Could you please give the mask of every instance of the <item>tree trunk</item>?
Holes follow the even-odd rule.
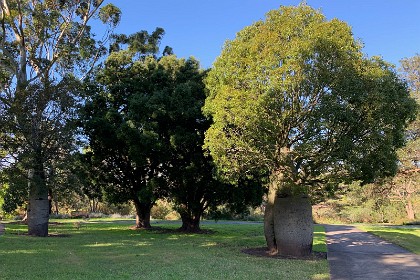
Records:
[[[200,231],[200,227],[201,211],[200,213],[196,213],[194,214],[186,211],[181,213],[180,214],[182,222],[182,226],[181,226],[180,230],[186,232],[198,232]]]
[[[264,231],[268,249],[270,254],[276,254],[295,257],[300,257],[309,256],[312,252],[313,230],[312,207],[309,198],[305,197],[292,195],[279,197],[279,187],[283,183],[276,180],[283,177],[273,176],[270,183],[269,188],[268,199],[265,211],[264,220]]]
[[[48,197],[48,190],[46,186],[44,172],[42,167],[38,165],[38,167],[28,172],[29,198],[29,202],[27,210],[28,224],[28,234],[33,236],[44,237],[48,236],[48,223],[49,219],[50,205]]]
[[[59,213],[59,205],[58,201],[54,200],[54,210],[55,208],[54,212],[57,216]]]
[[[275,237],[274,226],[274,206],[276,194],[276,185],[273,185],[274,182],[270,184],[268,194],[267,200],[267,204],[265,208],[264,217],[264,229],[265,237],[267,245],[269,252],[270,255],[274,255],[277,254],[277,246]]]
[[[307,197],[276,197],[274,208],[274,224],[275,238],[279,255],[298,257],[308,256],[312,253],[313,231],[312,209],[310,201]]]
[[[141,228],[147,229],[151,228],[150,219],[151,209],[153,205],[153,203],[148,203],[140,202],[139,200],[135,200],[134,203],[136,211],[136,228],[140,229]]]
[[[413,206],[411,201],[409,197],[407,200],[406,206],[405,206],[407,214],[407,218],[410,220],[414,220],[415,218],[415,214]]]

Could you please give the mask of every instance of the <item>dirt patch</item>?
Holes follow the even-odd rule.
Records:
[[[327,259],[327,253],[325,252],[313,252],[310,256],[304,257],[297,257],[278,255],[270,255],[268,252],[268,248],[266,247],[262,247],[258,248],[249,248],[242,250],[242,252],[249,255],[268,258],[279,259],[286,259],[307,260],[322,260]]]

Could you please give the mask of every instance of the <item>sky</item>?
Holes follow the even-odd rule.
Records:
[[[160,46],[162,50],[167,45],[173,48],[175,54],[179,57],[187,58],[192,56],[199,60],[202,68],[209,68],[220,54],[226,39],[234,39],[236,33],[245,27],[265,18],[266,13],[281,6],[298,5],[302,0],[161,0],[157,1],[129,0],[107,0],[121,9],[122,13],[122,21],[115,31],[119,33],[130,34],[143,30],[151,32],[157,27],[165,29],[165,35]],[[420,0],[306,0],[307,4],[316,9],[320,9],[327,19],[338,18],[351,26],[355,37],[364,43],[363,52],[369,56],[379,55],[385,60],[394,64],[398,67],[401,59],[413,56],[420,52]]]

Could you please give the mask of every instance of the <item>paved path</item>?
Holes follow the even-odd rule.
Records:
[[[398,246],[351,226],[341,225],[325,225],[326,231],[331,280],[360,279],[369,280],[373,279],[384,280],[389,280],[393,279],[398,280],[416,280],[420,279],[420,256],[412,253]]]

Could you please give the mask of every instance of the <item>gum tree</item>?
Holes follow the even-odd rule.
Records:
[[[264,225],[266,239],[270,254],[301,256],[310,254],[312,249],[312,217],[309,196],[323,188],[354,180],[360,180],[366,184],[380,177],[393,175],[397,167],[396,149],[404,144],[403,132],[414,112],[414,102],[409,97],[407,86],[400,80],[391,66],[379,58],[368,58],[363,55],[360,43],[354,39],[350,27],[338,19],[327,20],[320,12],[302,3],[296,7],[284,7],[268,12],[264,21],[259,21],[241,30],[234,40],[227,42],[209,74],[206,82],[209,93],[204,110],[215,121],[206,134],[206,145],[223,175],[234,182],[241,175],[256,171],[267,174],[269,192]]]
[[[405,135],[406,133],[407,142],[406,146],[399,150],[399,166],[397,176],[390,182],[391,188],[391,199],[397,199],[403,203],[409,220],[415,220],[416,216],[416,209],[415,205],[419,203],[420,187],[420,114],[417,114],[416,118],[407,129]],[[401,67],[400,71],[402,76],[408,83],[411,95],[416,101],[418,110],[420,107],[420,54],[415,55],[415,56],[401,60]]]
[[[28,218],[28,234],[38,236],[47,236],[49,215],[48,186],[49,175],[60,162],[65,162],[67,157],[75,148],[75,127],[76,109],[81,100],[80,89],[80,81],[90,70],[104,51],[101,42],[95,39],[89,23],[96,20],[109,24],[110,29],[119,22],[120,12],[116,7],[110,4],[102,7],[103,0],[73,0],[69,1],[55,0],[0,0],[0,96],[1,148],[7,151],[6,156],[1,159],[2,169],[20,171],[21,175],[27,182],[26,187],[29,194],[27,210]]]

